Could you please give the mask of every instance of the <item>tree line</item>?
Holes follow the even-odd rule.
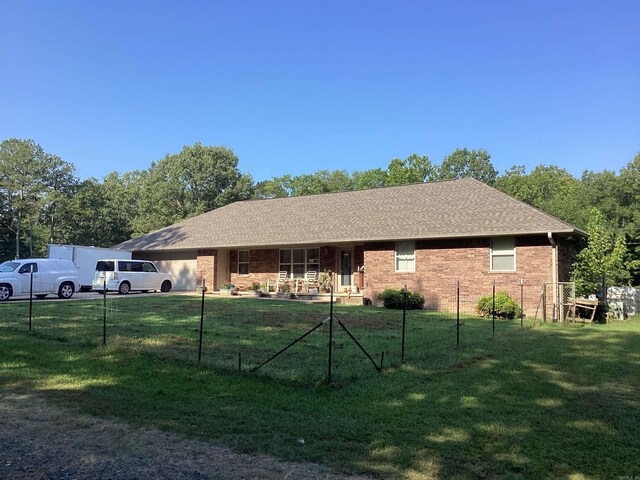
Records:
[[[46,243],[64,243],[107,247],[238,200],[262,199],[356,190],[429,181],[474,177],[518,199],[585,230],[597,228],[604,240],[598,246],[586,244],[585,252],[592,251],[593,258],[613,255],[620,260],[611,261],[604,267],[608,278],[619,283],[640,282],[640,153],[619,171],[585,171],[579,179],[556,165],[539,165],[529,172],[522,166],[516,165],[500,175],[491,162],[491,156],[486,150],[458,148],[436,165],[425,155],[414,154],[404,159],[393,158],[386,167],[359,171],[321,170],[310,174],[278,176],[256,183],[251,175],[238,170],[238,157],[227,147],[194,144],[152,163],[148,169],[120,173],[114,172],[101,179],[91,178],[81,181],[76,175],[74,165],[46,152],[35,141],[11,138],[3,141],[0,148],[0,259],[46,255]],[[583,285],[583,289],[593,289],[593,280]]]

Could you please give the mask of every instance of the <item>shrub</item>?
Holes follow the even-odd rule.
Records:
[[[508,293],[502,291],[495,294],[495,313],[497,317],[513,319],[520,316],[521,310],[518,304],[510,297]],[[491,294],[480,298],[476,307],[478,314],[482,316],[489,316],[492,314],[493,300]]]
[[[378,299],[382,301],[385,308],[396,309],[402,309],[404,304],[404,296],[405,292],[404,289],[387,289],[378,295]],[[421,309],[425,303],[424,297],[419,293],[406,291],[407,299],[407,309]]]

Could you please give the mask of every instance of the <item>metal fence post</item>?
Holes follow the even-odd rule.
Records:
[[[459,348],[460,340],[460,284],[459,279],[456,284],[456,340],[456,347]]]
[[[202,291],[201,308],[200,322],[199,343],[198,358],[198,362],[202,361],[201,360],[202,350],[203,333],[204,317],[205,295],[205,276],[202,279],[202,288],[201,286]]]
[[[546,303],[547,297],[547,293],[546,282],[544,282],[543,285],[543,297],[542,301],[543,313],[543,322],[545,322],[546,324],[547,318],[547,301]]]
[[[523,328],[523,320],[524,316],[523,303],[523,296],[524,282],[522,277],[520,280],[520,309],[521,307],[520,320],[521,328]]]
[[[401,364],[404,364],[405,348],[405,338],[406,322],[407,296],[407,286],[405,283],[403,293],[403,305],[402,328],[402,336],[401,359]]]
[[[495,303],[496,287],[496,283],[494,279],[493,283],[492,294],[492,333],[494,339],[495,337]]]
[[[30,284],[29,305],[29,332],[33,331],[32,330],[32,314],[33,292],[33,263],[30,267]]]
[[[333,285],[332,272],[329,273],[330,281],[330,305],[329,328],[329,334],[328,357],[328,383],[331,384],[332,368],[332,348],[333,326],[333,304],[334,300],[333,291]]]
[[[107,311],[107,307],[106,300],[107,296],[106,279],[106,273],[104,274],[103,291],[103,345],[106,345],[106,329]]]

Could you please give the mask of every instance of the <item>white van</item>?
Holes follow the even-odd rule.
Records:
[[[121,294],[126,294],[133,290],[145,292],[152,290],[164,292],[169,292],[173,286],[173,277],[168,273],[159,272],[155,264],[151,261],[141,260],[107,259],[97,261],[92,285],[92,289],[103,295],[106,286],[106,291],[116,291]]]
[[[0,301],[4,301],[15,295],[29,295],[31,290],[31,272],[33,272],[33,287],[32,291],[35,297],[43,298],[50,294],[55,294],[64,299],[71,298],[80,287],[78,270],[72,261],[55,259],[22,259],[4,262],[0,266]]]

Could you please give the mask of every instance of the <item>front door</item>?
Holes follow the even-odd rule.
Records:
[[[217,284],[215,287],[216,290],[220,290],[223,283],[230,281],[230,272],[232,271],[229,264],[230,261],[229,250],[223,249],[218,249],[215,261]]]
[[[350,288],[352,281],[352,250],[341,250],[340,257],[340,288]]]

